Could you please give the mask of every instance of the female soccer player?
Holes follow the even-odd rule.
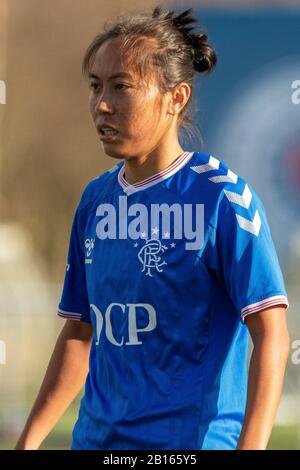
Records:
[[[184,150],[179,143],[178,131],[190,123],[189,113],[195,73],[209,73],[216,65],[216,53],[203,32],[193,33],[191,8],[179,14],[156,7],[153,12],[124,16],[115,24],[107,25],[88,47],[83,63],[83,70],[90,83],[89,105],[94,124],[106,154],[120,161],[111,169],[88,183],[76,210],[71,231],[66,273],[58,315],[67,319],[54,350],[40,391],[17,445],[16,449],[37,449],[85,383],[85,392],[72,436],[72,449],[266,449],[281,394],[289,348],[289,336],[286,323],[287,294],[263,204],[251,185],[232,171],[219,158],[202,152]],[[254,345],[249,368],[247,363],[248,329]]]

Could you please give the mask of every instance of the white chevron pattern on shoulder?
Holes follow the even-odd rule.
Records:
[[[205,172],[214,170],[219,169],[220,163],[220,161],[214,157],[212,156],[210,156],[207,164],[202,164],[197,166],[189,167],[195,172],[200,174]]]
[[[252,194],[247,184],[246,184],[242,195],[236,193],[232,191],[226,190],[224,189],[225,194],[230,202],[232,202],[241,206],[247,209],[249,208],[252,198]]]
[[[220,175],[208,178],[210,180],[216,183],[225,182],[236,183],[238,179],[238,176],[233,172],[229,169],[228,170],[226,175]]]
[[[247,183],[245,183],[244,189],[242,194],[230,190],[224,189],[225,194],[230,203],[236,204],[245,209],[249,209],[253,196]],[[255,214],[252,221],[240,215],[235,212],[236,217],[240,228],[254,235],[258,236],[259,234],[262,222],[258,211],[256,208]],[[199,174],[200,174],[214,170],[219,170],[221,161],[210,155],[208,163],[190,167],[194,171]],[[209,177],[208,179],[214,183],[226,183],[237,184],[239,176],[227,167],[227,173]]]
[[[260,218],[258,210],[256,210],[253,220],[253,221],[247,219],[243,217],[238,214],[235,214],[238,221],[240,227],[245,230],[257,236],[259,234],[261,226],[261,218]]]

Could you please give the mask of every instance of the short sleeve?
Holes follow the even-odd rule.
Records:
[[[58,315],[63,318],[81,321],[91,323],[90,314],[90,310],[87,290],[86,286],[85,269],[85,263],[82,234],[83,230],[82,227],[83,222],[82,211],[78,205],[73,220],[70,237],[65,276],[64,281],[61,298],[57,311]]]
[[[289,306],[283,277],[264,207],[262,202],[253,189],[246,183],[242,196],[230,191],[224,191],[224,196],[220,205],[218,224],[216,235],[223,278],[231,300],[240,314],[240,318],[243,324],[247,315],[269,307],[278,305]]]

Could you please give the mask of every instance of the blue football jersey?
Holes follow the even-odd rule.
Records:
[[[72,435],[72,449],[235,449],[240,434],[245,412],[248,374],[248,329],[245,323],[246,316],[265,308],[277,305],[288,307],[287,293],[263,204],[251,185],[232,171],[218,158],[199,151],[191,152],[186,151],[165,169],[135,184],[126,182],[124,160],[89,182],[85,188],[73,219],[64,284],[57,314],[64,318],[91,323],[93,330],[88,372],[78,417]]]

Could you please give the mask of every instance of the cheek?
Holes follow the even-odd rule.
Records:
[[[159,118],[159,114],[153,99],[141,99],[132,97],[131,99],[128,99],[126,103],[119,103],[117,110],[119,115],[122,119],[123,122],[127,122],[128,127],[135,129],[142,129],[145,135],[145,125],[148,133],[150,128],[152,129],[156,127]]]
[[[143,115],[141,107],[135,98],[130,97],[125,99],[120,99],[115,102],[114,108],[118,122],[123,126],[128,129],[134,129],[139,126],[140,121]]]

